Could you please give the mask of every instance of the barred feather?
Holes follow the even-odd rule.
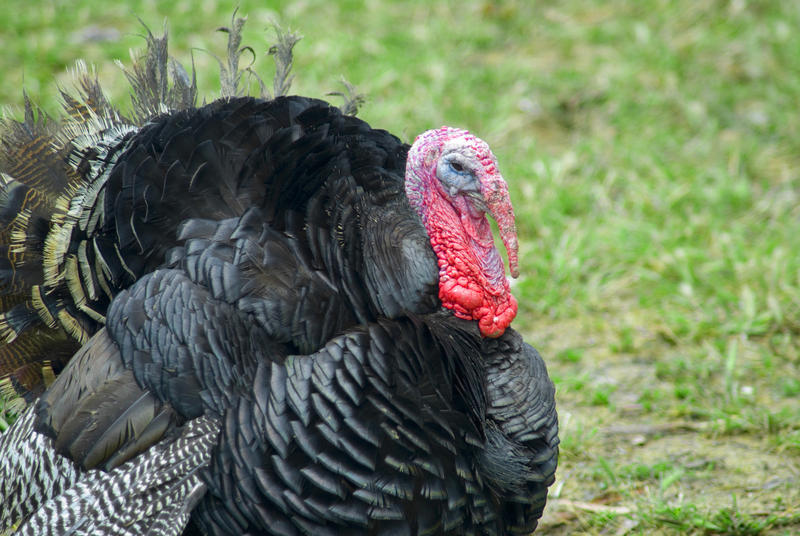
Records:
[[[13,428],[0,436],[0,451],[3,455],[0,459],[0,496],[3,506],[0,510],[0,534],[5,534],[9,529],[28,517],[51,497],[58,494],[77,480],[79,473],[74,464],[66,458],[57,454],[52,447],[52,441],[34,430],[35,414],[32,407],[19,417]],[[20,468],[24,471],[21,475]]]
[[[34,412],[31,408],[21,415],[13,429],[0,437],[0,489],[3,507],[0,511],[0,534],[4,534],[22,518],[22,523],[16,526],[14,534],[37,536],[43,534],[71,534],[76,535],[112,534],[130,536],[149,534],[168,536],[181,534],[194,507],[204,495],[206,488],[200,478],[200,470],[208,463],[220,424],[211,418],[199,418],[186,425],[178,437],[151,447],[146,454],[117,468],[112,472],[97,470],[82,472],[65,457],[57,454],[50,439],[34,430]],[[22,466],[27,471],[22,475],[15,471]]]

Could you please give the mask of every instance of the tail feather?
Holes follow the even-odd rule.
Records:
[[[0,141],[0,168],[4,176],[4,183],[13,178],[28,189],[24,206],[33,210],[47,203],[52,203],[65,187],[68,180],[62,163],[63,155],[54,148],[55,138],[59,129],[59,124],[33,105],[25,94],[25,111],[23,121],[3,120]]]
[[[64,333],[54,330],[31,329],[24,332],[11,343],[0,344],[0,392],[0,396],[7,400],[7,409],[18,413],[25,405],[41,395],[44,389],[51,384],[56,375],[60,372],[78,348],[78,344]]]
[[[58,327],[60,301],[54,295],[42,291],[45,281],[45,245],[58,198],[76,177],[64,164],[65,148],[58,146],[59,124],[34,107],[26,96],[24,118],[20,121],[3,119],[0,135],[0,172],[2,176],[0,195],[0,393],[10,399],[11,407],[19,407],[42,391],[46,378],[61,368],[78,345],[68,339]]]
[[[105,324],[105,312],[112,298],[136,279],[142,266],[150,266],[159,252],[161,233],[138,234],[132,211],[149,223],[175,219],[175,214],[148,213],[151,192],[142,192],[134,188],[108,188],[109,180],[115,172],[122,185],[138,170],[126,163],[161,165],[176,152],[196,155],[199,163],[167,170],[163,183],[171,188],[188,184],[171,175],[189,174],[188,188],[197,182],[208,182],[218,156],[199,140],[194,149],[166,146],[159,161],[127,151],[140,129],[158,116],[194,107],[198,96],[194,66],[189,70],[168,55],[168,35],[155,36],[145,27],[146,51],[123,70],[131,86],[132,112],[128,118],[107,99],[94,72],[79,60],[74,70],[75,90],[61,90],[64,112],[61,118],[50,118],[26,98],[23,119],[0,118],[0,381],[6,391],[24,395],[41,391],[45,379],[39,365],[50,362],[50,371],[63,368],[61,353],[73,352]],[[240,66],[240,55],[253,50],[241,44],[245,18],[233,15],[230,27],[222,29],[228,34],[228,56],[219,64],[223,98],[244,93],[243,77],[255,76],[267,97],[266,87],[249,66]],[[277,64],[273,87],[276,96],[287,93],[291,82],[292,49],[301,37],[276,27],[277,44],[269,49]],[[57,347],[58,359],[50,359],[51,349]],[[197,202],[205,212],[210,201]],[[240,202],[233,197],[222,202]],[[33,342],[32,333],[43,342]]]
[[[14,341],[20,333],[35,323],[39,318],[36,310],[28,303],[20,303],[4,313],[0,313],[0,342],[10,343]]]
[[[77,91],[73,94],[62,91],[65,115],[59,120],[50,119],[26,98],[24,119],[16,120],[6,117],[0,124],[0,278],[0,387],[5,395],[24,395],[13,404],[20,404],[43,390],[45,377],[62,368],[71,354],[104,323],[104,310],[113,292],[96,260],[88,239],[103,210],[97,204],[105,177],[105,167],[96,160],[116,153],[125,135],[135,129],[135,125],[114,109],[103,94],[99,84],[81,61],[75,71]]]
[[[73,77],[75,81],[75,95],[65,90],[60,90],[65,114],[65,119],[60,132],[60,141],[65,148],[76,147],[76,142],[83,141],[86,147],[91,146],[89,140],[100,141],[98,135],[107,129],[119,124],[128,122],[110,103],[104,94],[95,73],[89,69],[83,60],[78,60],[73,70]],[[88,136],[87,140],[83,140],[83,136]]]

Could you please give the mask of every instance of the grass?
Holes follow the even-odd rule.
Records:
[[[314,96],[341,89],[337,79],[343,75],[369,97],[360,117],[409,141],[420,131],[443,124],[466,127],[490,142],[509,181],[518,217],[523,275],[514,288],[521,305],[516,327],[545,355],[558,389],[563,447],[558,476],[541,529],[546,534],[691,534],[786,535],[800,532],[800,374],[800,128],[800,5],[794,2],[685,0],[530,2],[526,0],[411,2],[293,0],[270,2],[241,1],[240,11],[250,17],[245,39],[258,52],[257,69],[267,72],[265,29],[272,16],[306,36],[296,50],[294,90]],[[202,49],[222,52],[225,38],[212,30],[230,20],[233,2],[115,3],[84,0],[67,3],[10,0],[0,31],[0,103],[20,109],[23,89],[52,113],[57,113],[57,87],[69,85],[67,69],[77,57],[95,63],[115,102],[125,101],[125,83],[111,59],[127,60],[129,47],[141,47],[139,17],[155,30],[168,17],[174,55],[185,60],[192,50],[206,96],[213,96],[216,64]]]

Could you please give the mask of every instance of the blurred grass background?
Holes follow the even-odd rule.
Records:
[[[340,89],[343,76],[369,97],[359,116],[409,141],[420,131],[443,124],[468,128],[489,142],[510,185],[518,219],[523,274],[514,287],[521,306],[515,325],[544,354],[557,387],[563,446],[558,478],[540,532],[550,534],[797,534],[800,530],[800,222],[800,3],[763,0],[457,1],[242,1],[239,13],[250,17],[243,41],[257,51],[256,69],[271,77],[269,21],[274,19],[306,36],[296,48],[294,92],[320,97]],[[6,0],[0,25],[0,103],[19,114],[23,89],[51,114],[58,114],[58,88],[70,86],[68,70],[79,57],[94,65],[114,102],[128,104],[126,82],[113,59],[129,64],[129,49],[143,47],[141,20],[158,33],[167,18],[173,56],[187,63],[194,57],[202,95],[211,100],[217,87],[217,63],[206,51],[224,54],[225,36],[213,30],[228,23],[237,3],[226,1],[131,2]]]

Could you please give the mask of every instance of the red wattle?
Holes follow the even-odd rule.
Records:
[[[501,289],[496,288],[479,267],[480,265],[473,250],[465,247],[442,247],[447,243],[459,243],[458,237],[447,233],[431,238],[439,261],[440,272],[439,297],[444,307],[450,309],[459,318],[478,321],[480,333],[485,337],[495,338],[501,336],[517,314],[517,300],[511,295],[507,280],[503,276]],[[458,229],[458,227],[445,227],[449,229]]]

